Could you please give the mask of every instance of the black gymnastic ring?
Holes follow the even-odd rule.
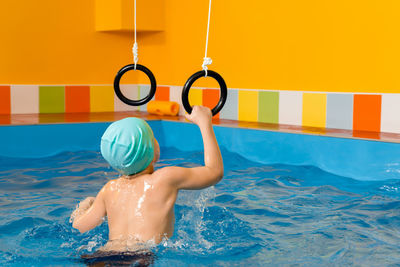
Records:
[[[151,85],[149,94],[145,97],[143,99],[137,100],[132,100],[124,96],[121,91],[120,86],[120,82],[121,78],[127,71],[131,70],[135,70],[135,65],[133,64],[129,64],[120,69],[115,77],[114,82],[114,90],[119,99],[126,104],[133,106],[140,106],[145,104],[151,100],[154,96],[156,91],[156,80],[152,72],[146,67],[142,65],[138,64],[136,64],[136,70],[139,70],[143,72],[147,75],[150,80]]]
[[[210,70],[207,71],[207,76],[212,77],[219,83],[220,89],[220,97],[219,101],[216,106],[212,109],[212,112],[213,116],[217,114],[223,107],[226,101],[227,97],[227,87],[225,82],[221,75],[220,76],[217,72]],[[203,70],[195,73],[188,79],[183,88],[182,93],[182,102],[185,109],[187,113],[191,114],[192,110],[192,108],[190,104],[189,103],[188,97],[189,95],[189,91],[194,82],[198,79],[202,77],[205,77],[205,71]]]

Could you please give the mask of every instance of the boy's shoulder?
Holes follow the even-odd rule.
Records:
[[[155,181],[159,182],[165,185],[170,185],[168,186],[176,187],[177,183],[181,180],[186,178],[185,177],[189,174],[187,173],[190,172],[190,168],[186,168],[174,166],[168,166],[159,169],[152,174],[152,177],[153,175]]]
[[[100,192],[106,193],[110,191],[111,191],[116,188],[117,185],[120,178],[116,178],[116,179],[109,180],[103,187]]]
[[[152,176],[155,178],[161,178],[161,179],[165,180],[175,175],[179,167],[169,166],[158,169],[154,172],[153,172]]]
[[[148,179],[152,180],[152,182],[160,184],[169,184],[173,183],[174,178],[179,172],[182,168],[173,166],[168,166],[156,170],[152,173],[146,175],[146,179]],[[100,192],[106,193],[109,192],[113,191],[124,184],[123,182],[121,185],[121,179],[124,179],[120,177],[119,178],[113,179],[108,181],[103,187]]]

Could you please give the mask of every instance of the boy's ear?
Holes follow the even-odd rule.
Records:
[[[154,156],[153,161],[154,163],[158,161],[160,157],[160,149],[158,141],[154,138]]]

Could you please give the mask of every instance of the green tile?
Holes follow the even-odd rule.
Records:
[[[279,92],[274,92],[260,91],[259,94],[259,111],[258,120],[259,122],[272,123],[279,123]]]
[[[40,86],[39,89],[39,112],[42,113],[64,113],[65,109],[65,100],[64,102],[65,94],[65,87],[63,86]]]

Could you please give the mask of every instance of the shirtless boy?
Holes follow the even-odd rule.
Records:
[[[121,176],[117,179],[109,181],[100,191],[95,198],[89,197],[82,201],[74,212],[73,227],[77,229],[82,233],[92,229],[103,222],[103,217],[108,216],[109,242],[101,249],[107,251],[123,251],[134,250],[137,245],[150,241],[157,244],[164,238],[172,237],[174,226],[174,205],[177,198],[178,191],[182,189],[202,189],[216,184],[223,178],[223,163],[219,147],[214,134],[211,121],[211,110],[201,106],[195,106],[191,114],[185,117],[199,126],[202,135],[204,146],[204,158],[205,166],[192,168],[172,167],[166,167],[154,171],[154,163],[159,159],[159,146],[149,125],[143,120],[136,118],[128,118],[115,122],[108,127],[102,138],[101,145],[101,151],[103,156],[110,164],[114,168],[120,172]]]

